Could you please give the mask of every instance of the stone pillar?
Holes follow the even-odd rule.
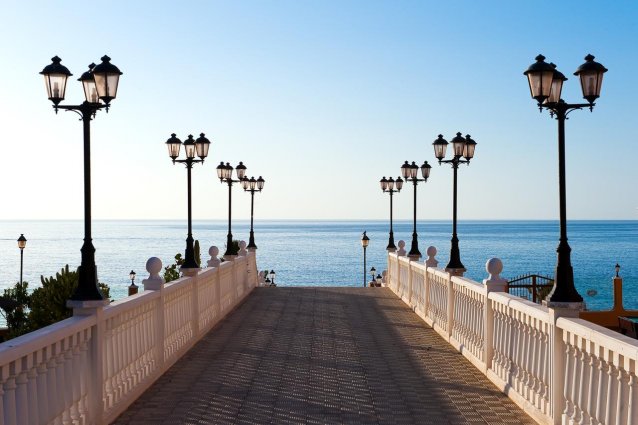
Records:
[[[160,291],[160,296],[154,309],[155,311],[154,323],[155,327],[156,345],[154,352],[155,361],[157,362],[158,370],[163,371],[164,365],[164,345],[165,335],[164,300],[162,294],[164,288],[165,282],[163,278],[158,274],[162,269],[162,261],[156,257],[150,257],[146,264],[146,269],[149,273],[149,277],[143,280],[142,283],[145,291]]]
[[[221,264],[221,260],[218,257],[219,251],[218,247],[214,246],[211,246],[208,251],[211,258],[208,260],[207,265],[209,267],[217,267]]]
[[[401,257],[402,256],[406,256],[405,243],[405,241],[401,240],[399,240],[397,244],[398,245],[398,249],[396,252],[397,256]]]
[[[437,253],[437,249],[433,246],[429,246],[427,249],[426,253],[428,257],[425,261],[426,268],[427,267],[437,267],[438,265],[438,261],[435,257]]]
[[[494,353],[493,346],[494,332],[494,315],[491,301],[489,297],[489,292],[507,292],[507,280],[499,276],[503,269],[502,261],[498,258],[492,258],[486,261],[485,268],[488,274],[488,278],[482,281],[485,287],[486,299],[484,306],[483,318],[484,322],[484,361],[487,372],[492,366],[492,360]]]

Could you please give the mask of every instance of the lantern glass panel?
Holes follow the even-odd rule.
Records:
[[[392,190],[394,189],[394,185],[395,183],[393,178],[391,177],[387,179],[387,186],[388,190]]]
[[[428,179],[430,174],[431,168],[431,166],[425,161],[421,168],[422,177],[426,180]]]
[[[260,176],[257,180],[257,188],[260,192],[263,188],[265,183],[265,180]]]
[[[395,181],[396,190],[399,191],[402,189],[404,181],[399,176]]]

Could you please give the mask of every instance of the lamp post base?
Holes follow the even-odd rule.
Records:
[[[452,268],[446,267],[445,271],[449,273],[450,275],[455,276],[463,277],[465,272],[468,271],[464,268]]]

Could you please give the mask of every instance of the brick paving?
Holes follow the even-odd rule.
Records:
[[[429,327],[387,288],[277,288],[256,288],[242,305],[208,334],[117,419],[116,425],[151,424],[490,424],[532,424],[536,423],[499,391],[472,365]]]

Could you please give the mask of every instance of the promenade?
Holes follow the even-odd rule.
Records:
[[[485,376],[427,325],[388,288],[256,288],[240,306],[201,340],[116,420],[116,424],[396,424],[497,424],[502,423],[531,424],[536,423],[495,387]]]

